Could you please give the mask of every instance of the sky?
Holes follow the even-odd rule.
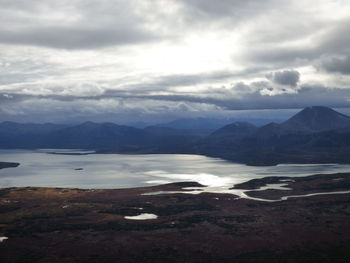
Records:
[[[320,105],[350,110],[350,0],[176,0],[0,0],[0,121],[41,122],[77,122],[82,120],[107,121],[122,123],[143,121],[150,122],[163,122],[178,118],[211,116],[268,116],[287,115],[307,106]]]

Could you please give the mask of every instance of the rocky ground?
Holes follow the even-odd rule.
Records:
[[[175,191],[187,186],[202,187],[196,183],[179,183],[154,187],[112,190],[90,190],[47,188],[12,188],[0,190],[0,237],[8,237],[0,242],[0,262],[199,262],[350,262],[350,194],[338,194],[293,198],[284,201],[270,202],[242,199],[230,194],[213,194],[205,193],[197,195],[187,194],[143,195],[141,194],[158,191]],[[350,174],[335,174],[333,175],[318,175],[301,178],[263,178],[235,186],[236,188],[251,189],[247,195],[276,201],[283,196],[325,192],[333,192],[350,190]],[[271,190],[255,191],[265,185],[282,183],[294,190]],[[159,218],[147,220],[127,220],[124,216],[135,216],[143,213],[155,214]]]

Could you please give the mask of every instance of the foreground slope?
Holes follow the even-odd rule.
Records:
[[[0,245],[0,253],[2,262],[175,262],[238,262],[299,263],[308,262],[329,263],[344,263],[350,261],[350,194],[319,195],[307,197],[292,198],[285,201],[269,202],[241,199],[229,194],[186,194],[142,195],[144,193],[179,190],[189,186],[200,189],[201,185],[194,183],[177,183],[168,185],[143,188],[112,190],[88,190],[28,187],[5,189],[0,190],[0,237],[8,237]],[[284,195],[295,195],[322,192],[350,191],[350,174],[315,175],[303,178],[265,178],[251,181],[236,187],[251,189],[250,195],[273,200]],[[253,191],[269,183],[281,183],[282,181],[293,190],[277,190]],[[138,215],[142,213],[156,214],[159,218],[148,220],[131,220],[124,217]]]

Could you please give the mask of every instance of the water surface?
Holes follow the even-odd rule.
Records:
[[[304,176],[323,173],[350,172],[350,165],[328,164],[317,165],[313,164],[296,165],[292,164],[262,167],[257,167],[234,163],[220,159],[196,155],[168,155],[164,154],[148,155],[91,154],[80,155],[84,152],[74,150],[72,155],[52,154],[47,152],[58,152],[54,149],[33,151],[19,150],[0,150],[0,161],[9,162],[20,162],[20,167],[0,169],[0,187],[39,186],[44,187],[70,187],[87,189],[92,188],[99,188],[104,189],[148,186],[183,181],[195,181],[204,185],[214,191],[222,191],[231,187],[235,184],[244,182],[254,178],[260,178],[268,176]],[[68,149],[60,152],[69,153]]]

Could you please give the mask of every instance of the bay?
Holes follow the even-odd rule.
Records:
[[[331,173],[350,172],[350,165],[336,164],[283,164],[275,166],[258,167],[235,163],[216,158],[197,155],[164,154],[142,155],[96,154],[89,152],[85,155],[84,151],[74,150],[66,150],[45,149],[41,150],[0,150],[0,161],[9,162],[19,162],[20,166],[13,168],[0,169],[0,188],[33,186],[40,187],[63,187],[87,189],[102,189],[125,188],[149,186],[175,182],[194,181],[208,186],[212,189],[226,189],[234,185],[251,179],[269,176],[302,176]],[[63,154],[51,154],[53,153],[65,153]]]

